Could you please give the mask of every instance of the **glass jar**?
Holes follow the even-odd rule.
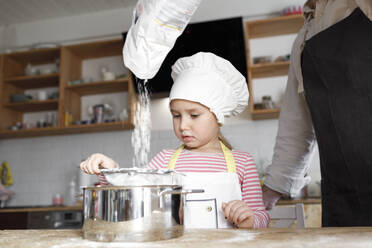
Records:
[[[275,108],[275,106],[271,98],[271,96],[265,95],[267,96],[262,96],[262,103],[264,108],[267,109],[271,109]]]

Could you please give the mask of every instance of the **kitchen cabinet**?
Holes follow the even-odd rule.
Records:
[[[254,92],[253,79],[264,78],[288,75],[289,61],[277,62],[272,62],[253,64],[250,55],[250,39],[278,36],[295,33],[297,33],[303,25],[304,19],[302,15],[293,15],[291,16],[287,16],[250,21],[245,22],[246,45],[247,55],[247,68],[248,86],[250,94],[249,105],[250,111],[254,120],[261,119],[268,119],[277,118],[280,112],[280,108],[268,109],[259,109],[255,108],[253,100]]]
[[[70,85],[70,81],[82,80],[82,63],[86,60],[122,55],[123,39],[115,39],[51,48],[46,48],[23,51],[0,55],[0,92],[1,96],[0,111],[0,138],[10,138],[77,133],[133,129],[133,113],[135,97],[134,87],[131,74],[107,81],[97,81],[75,85]],[[127,93],[128,120],[103,123],[76,125],[69,120],[77,121],[81,119],[81,104],[83,96],[112,93],[123,92]],[[25,128],[13,131],[9,129],[17,123],[23,123],[24,114],[42,111],[55,111],[58,121],[55,126]],[[58,98],[51,99],[14,102],[10,101],[12,94],[22,94],[27,90],[43,89],[51,87],[58,90]],[[49,73],[26,75],[26,70],[31,66],[36,67],[55,63],[58,69]]]
[[[55,207],[51,206],[49,207],[30,207],[12,208],[0,209],[0,229],[67,229],[78,229],[82,227],[83,218],[82,207],[78,206],[72,207]]]
[[[0,229],[27,229],[27,219],[28,213],[26,212],[9,212],[7,213],[0,213]]]

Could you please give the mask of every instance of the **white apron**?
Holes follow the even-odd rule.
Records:
[[[185,176],[182,181],[182,187],[190,189],[204,189],[205,193],[191,194],[186,195],[186,199],[184,207],[184,228],[231,228],[234,226],[226,220],[222,208],[222,202],[226,203],[233,200],[242,200],[241,189],[238,176],[236,173],[236,165],[231,150],[226,147],[221,141],[220,141],[226,162],[228,172],[204,173],[200,172],[196,173],[195,172],[183,173]],[[176,162],[185,145],[181,145],[172,156],[169,162],[168,169],[174,170]]]

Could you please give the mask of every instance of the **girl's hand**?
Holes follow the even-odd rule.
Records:
[[[222,209],[224,213],[225,217],[229,222],[233,224],[239,228],[253,228],[254,220],[254,214],[247,204],[240,200],[235,200],[227,203],[222,203]]]
[[[80,167],[83,172],[90,174],[100,174],[100,169],[103,168],[117,168],[119,167],[117,163],[115,161],[108,157],[104,155],[99,153],[94,153],[96,154],[92,154],[89,158],[82,162],[81,161]]]

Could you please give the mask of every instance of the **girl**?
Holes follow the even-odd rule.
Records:
[[[192,56],[179,59],[172,68],[172,76],[174,83],[170,93],[170,108],[173,119],[173,127],[175,135],[184,144],[176,150],[172,149],[164,150],[157,154],[150,162],[148,167],[154,169],[171,169],[185,174],[183,186],[187,188],[203,188],[205,193],[187,195],[184,217],[186,227],[228,227],[232,225],[241,228],[255,228],[266,227],[269,222],[269,217],[263,205],[261,188],[256,167],[251,156],[247,153],[231,149],[231,145],[224,139],[220,132],[220,127],[224,122],[224,117],[237,114],[243,111],[248,103],[248,91],[245,79],[234,67],[230,62],[211,53],[198,53]],[[99,173],[99,167],[110,168],[118,167],[114,161],[101,154],[94,154],[80,165],[83,170],[88,173]]]

